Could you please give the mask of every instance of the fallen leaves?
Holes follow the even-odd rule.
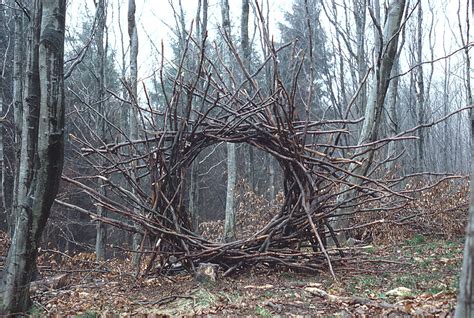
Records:
[[[113,259],[97,264],[93,253],[82,253],[75,255],[63,255],[52,250],[41,251],[39,268],[45,278],[32,289],[34,300],[43,311],[42,315],[94,315],[162,315],[173,316],[206,315],[245,315],[249,316],[264,315],[338,315],[342,317],[361,316],[401,316],[405,315],[446,317],[452,314],[457,290],[452,287],[456,280],[462,253],[461,243],[421,240],[422,244],[414,245],[355,247],[351,249],[352,258],[336,267],[338,282],[333,281],[329,275],[308,275],[261,266],[237,276],[219,277],[214,284],[200,284],[190,275],[183,273],[171,277],[157,276],[140,277],[127,259]]]

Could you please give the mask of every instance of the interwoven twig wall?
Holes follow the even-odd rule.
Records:
[[[266,60],[251,73],[242,63],[238,53],[229,44],[232,60],[224,63],[219,50],[198,49],[192,53],[189,40],[184,55],[170,76],[162,64],[161,72],[162,94],[158,101],[151,100],[144,89],[145,102],[138,103],[133,96],[128,104],[133,109],[141,124],[140,140],[131,140],[111,119],[107,120],[112,134],[117,134],[122,141],[108,144],[74,136],[75,143],[80,145],[84,157],[91,166],[96,162],[104,162],[90,178],[100,178],[108,190],[106,195],[95,190],[93,186],[68,176],[64,178],[87,192],[96,202],[107,210],[121,216],[121,219],[101,217],[100,221],[154,238],[155,249],[164,265],[168,256],[173,255],[189,269],[193,270],[196,264],[204,262],[218,263],[229,270],[256,263],[277,264],[310,270],[318,270],[330,264],[330,256],[327,252],[328,240],[338,241],[331,222],[339,214],[351,214],[378,204],[395,207],[408,198],[406,193],[392,190],[402,179],[383,180],[377,178],[377,170],[384,165],[383,160],[366,172],[371,178],[353,172],[361,155],[368,151],[376,151],[397,138],[388,138],[362,145],[351,145],[352,136],[362,119],[348,120],[350,110],[356,94],[343,113],[332,110],[321,116],[313,115],[314,110],[323,108],[310,98],[305,99],[298,95],[299,75],[303,61],[299,59],[287,61],[285,81],[279,63],[281,51],[273,48]],[[252,237],[227,243],[209,241],[195,233],[185,202],[186,193],[185,182],[190,165],[197,155],[207,147],[222,141],[234,143],[246,143],[272,155],[278,162],[284,174],[284,204],[270,222]],[[110,93],[123,102],[118,94]],[[309,244],[310,249],[300,247]]]

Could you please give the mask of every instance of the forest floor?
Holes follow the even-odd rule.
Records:
[[[188,274],[182,273],[171,276],[136,278],[127,261],[112,259],[99,264],[94,261],[94,255],[84,253],[71,256],[46,250],[41,252],[39,269],[41,274],[40,282],[32,286],[34,306],[30,314],[42,316],[47,315],[75,315],[86,317],[117,315],[165,315],[169,316],[196,315],[247,315],[251,316],[300,315],[345,317],[378,316],[398,317],[402,315],[448,317],[452,316],[457,292],[458,279],[462,258],[462,243],[461,239],[452,241],[430,239],[417,235],[397,245],[358,246],[348,250],[349,257],[343,263],[335,264],[336,282],[329,273],[315,274],[306,274],[283,270],[274,270],[262,267],[249,270],[231,277],[221,277],[215,282],[199,283]]]

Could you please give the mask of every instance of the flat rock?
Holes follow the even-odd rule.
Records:
[[[391,290],[385,293],[388,296],[402,297],[409,296],[412,294],[412,290],[408,288],[404,287],[398,287],[396,288]]]
[[[218,277],[218,273],[219,265],[211,263],[200,263],[196,271],[195,278],[195,279],[200,282],[216,282]]]

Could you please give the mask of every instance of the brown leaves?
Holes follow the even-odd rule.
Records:
[[[236,196],[237,207],[236,216],[237,235],[239,239],[247,238],[251,237],[262,228],[277,214],[283,203],[283,193],[278,193],[275,201],[269,202],[263,195],[259,195],[252,191],[251,190],[248,184],[241,180],[238,184],[238,193]],[[218,220],[200,223],[199,228],[203,237],[216,241],[220,240],[223,234],[224,224],[224,220]]]
[[[439,238],[452,239],[463,236],[467,218],[469,194],[469,185],[467,179],[459,179],[457,180],[446,180],[431,188],[420,192],[413,201],[408,202],[405,206],[397,210],[377,211],[366,213],[357,214],[354,221],[358,224],[365,224],[377,219],[385,219],[384,223],[374,224],[357,231],[357,236],[362,238],[371,237],[375,242],[383,244],[394,243],[399,243],[401,239],[404,241],[410,239],[417,234]],[[405,186],[406,191],[413,191],[428,186],[428,180],[418,180],[420,181],[410,183]],[[369,207],[371,208],[378,208],[381,202],[377,202]]]
[[[233,278],[219,277],[214,284],[199,284],[189,275],[172,276],[173,281],[161,276],[143,278],[134,276],[134,269],[127,260],[114,259],[104,264],[99,264],[89,260],[91,255],[84,253],[70,257],[75,263],[68,260],[57,260],[61,271],[84,269],[67,274],[66,286],[36,292],[34,297],[46,310],[45,314],[76,315],[80,314],[107,315],[131,315],[136,314],[181,316],[186,315],[246,315],[250,316],[283,314],[288,315],[312,315],[316,313],[323,316],[345,313],[349,315],[373,317],[390,315],[445,316],[451,312],[456,294],[447,289],[435,294],[428,292],[429,285],[418,284],[420,289],[412,289],[412,294],[389,297],[384,293],[397,287],[402,287],[400,278],[410,274],[410,280],[417,280],[415,273],[422,275],[422,268],[410,265],[402,265],[403,262],[414,258],[404,247],[375,248],[370,256],[376,259],[389,259],[403,257],[399,263],[371,262],[358,267],[392,275],[384,278],[384,275],[359,273],[353,270],[346,272],[343,267],[338,269],[339,282],[333,282],[331,278],[324,276],[306,275],[259,267]],[[436,268],[453,265],[447,256],[441,254],[443,245],[445,253],[454,254],[460,253],[460,247],[451,245],[448,249],[443,242],[437,242],[439,248],[428,247],[418,254],[420,261],[412,260],[415,265],[430,257],[437,257],[440,261]],[[455,279],[454,271],[443,275],[447,284]],[[353,286],[353,281],[358,281],[361,286]],[[417,246],[407,246],[411,252]],[[100,268],[108,271],[96,271]]]
[[[0,231],[0,256],[7,255],[8,249],[10,245],[10,240],[6,232],[4,232]]]

